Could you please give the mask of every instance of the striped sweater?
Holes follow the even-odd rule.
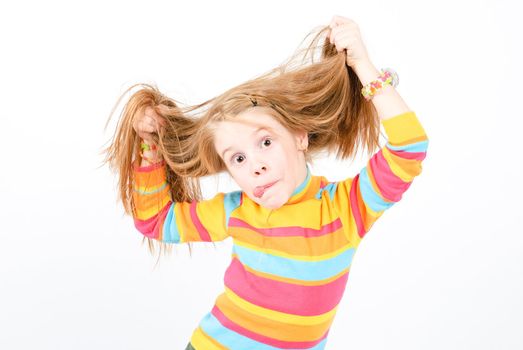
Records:
[[[420,174],[428,145],[428,137],[414,112],[410,111],[381,121],[388,137],[387,144],[374,154],[358,175],[341,181],[329,181],[323,176],[312,175],[308,166],[306,179],[294,192],[286,204],[275,210],[264,208],[240,191],[216,194],[213,198],[200,201],[173,203],[169,195],[169,186],[165,180],[165,162],[143,167],[134,164],[134,222],[137,229],[147,237],[169,243],[220,241],[232,236],[233,244],[231,262],[224,275],[224,290],[217,298],[211,311],[205,315],[189,339],[196,350],[249,349],[324,349],[329,331],[344,293],[353,257],[361,240],[384,211],[400,200],[416,176]]]

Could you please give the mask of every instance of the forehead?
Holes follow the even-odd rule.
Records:
[[[250,108],[240,113],[232,119],[214,122],[214,127],[213,129],[216,141],[225,138],[230,139],[233,134],[236,136],[250,136],[255,131],[260,128],[264,128],[279,134],[284,134],[288,133],[285,127],[278,122],[275,118],[262,107],[253,107],[255,108]]]
[[[282,137],[291,136],[285,127],[276,120],[273,116],[268,113],[264,107],[255,107],[245,110],[233,118],[235,119],[214,122],[213,132],[214,136],[214,142],[218,152],[229,147],[240,147],[248,140],[255,136],[257,130],[263,128],[272,133],[277,134]]]

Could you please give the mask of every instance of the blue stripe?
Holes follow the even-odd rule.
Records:
[[[176,223],[176,219],[175,215],[174,210],[176,203],[173,203],[169,209],[164,222],[163,227],[163,237],[162,241],[168,243],[180,243],[180,235]]]
[[[165,180],[163,184],[162,185],[162,186],[155,190],[148,191],[146,190],[142,191],[138,189],[135,186],[134,191],[144,195],[153,194],[159,192],[164,189],[167,185],[167,183]]]
[[[240,206],[241,196],[241,191],[233,191],[235,192],[226,193],[224,196],[224,204],[226,216],[226,226],[228,229],[228,224],[231,213]]]
[[[267,253],[240,246],[233,243],[233,252],[237,254],[240,261],[252,269],[263,272],[279,276],[305,281],[318,281],[327,279],[339,274],[345,269],[350,266],[356,248],[348,248],[336,256],[320,261],[304,261],[288,258],[275,256]]]
[[[411,144],[400,146],[393,146],[389,143],[387,141],[386,146],[386,147],[392,150],[398,151],[417,152],[426,152],[428,147],[428,140],[424,141],[423,141]]]
[[[385,202],[374,190],[370,181],[367,170],[367,167],[364,167],[360,173],[360,178],[359,185],[362,196],[366,206],[370,208],[375,212],[379,212],[389,208],[395,203],[393,202]]]
[[[315,197],[317,199],[321,199],[323,191],[328,191],[330,198],[332,201],[335,197],[335,195],[337,187],[337,183],[328,183],[324,188],[320,188],[316,194]]]
[[[250,338],[244,336],[222,325],[216,317],[209,312],[200,322],[200,326],[204,332],[226,348],[233,350],[242,350],[246,349],[253,350],[279,350],[279,348],[264,344]],[[314,350],[324,350],[327,339],[327,337],[315,346],[307,349]]]
[[[308,164],[306,164],[306,171],[307,171],[305,180],[297,187],[291,195],[291,197],[292,197],[301,192],[306,186],[311,178],[311,173]]]
[[[324,189],[329,191],[329,195],[331,200],[334,199],[335,193],[337,188],[337,184],[335,183],[328,183],[324,188]]]

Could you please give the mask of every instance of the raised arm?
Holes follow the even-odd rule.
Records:
[[[403,194],[410,186],[414,178],[422,172],[422,162],[425,158],[428,145],[428,138],[419,120],[414,112],[410,110],[396,89],[390,85],[385,85],[383,89],[377,92],[371,100],[377,111],[388,138],[387,144],[375,154],[357,176],[336,183],[336,189],[334,197],[334,203],[342,218],[346,220],[347,234],[350,240],[356,247],[378,218],[389,208],[400,200]],[[353,68],[364,86],[376,78],[380,73],[371,62],[366,60]]]
[[[170,187],[166,180],[165,161],[154,164],[139,167],[137,163],[133,164],[134,180],[133,201],[136,209],[133,214],[135,226],[144,236],[168,243],[180,243],[200,241],[220,241],[228,238],[227,227],[227,220],[237,201],[238,196],[235,192],[229,193],[219,193],[209,200],[172,203],[170,195]]]
[[[422,171],[422,162],[425,158],[428,145],[428,139],[421,125],[414,112],[409,111],[381,121],[388,136],[388,142],[375,154],[371,158],[363,169],[354,177],[336,183],[336,189],[334,195],[334,205],[344,222],[349,240],[356,246],[376,221],[385,211],[400,200],[413,181]]]

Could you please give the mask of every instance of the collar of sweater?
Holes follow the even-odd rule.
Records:
[[[313,193],[312,189],[315,177],[312,175],[308,164],[306,164],[306,177],[304,181],[298,186],[296,188],[288,200],[285,205],[297,203],[303,201],[312,197],[316,193]]]

